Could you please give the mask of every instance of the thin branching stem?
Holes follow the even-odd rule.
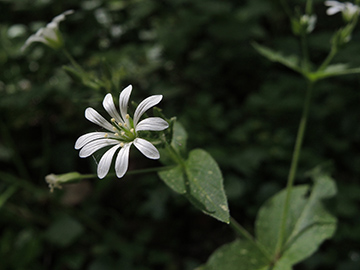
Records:
[[[276,250],[276,254],[281,254],[284,245],[285,237],[286,226],[290,205],[292,189],[293,187],[297,169],[303,141],[306,128],[307,121],[310,107],[313,88],[313,82],[308,82],[308,85],[302,114],[299,126],[297,135],[293,154],[289,173],[287,183],[287,188],[283,211],[282,216],[280,231],[279,238],[277,244]]]

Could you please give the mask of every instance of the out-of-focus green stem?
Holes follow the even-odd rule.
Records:
[[[318,71],[321,71],[325,69],[330,63],[336,54],[337,52],[337,48],[334,46],[332,46],[332,47],[329,54],[328,55],[324,61],[319,68]]]
[[[290,20],[292,17],[292,13],[290,8],[286,0],[280,0],[281,5],[282,5],[285,12],[289,18]]]
[[[243,237],[247,240],[253,244],[266,256],[270,259],[270,256],[263,246],[258,242],[257,242],[251,234],[244,228],[232,217],[230,217],[230,222],[229,224],[232,228],[239,236]]]
[[[72,56],[64,47],[62,50],[65,55],[74,67],[84,74],[86,73],[85,71]]]
[[[309,56],[307,44],[307,39],[306,34],[302,34],[301,37],[301,45],[303,60],[303,67],[307,72],[310,71],[309,68]]]
[[[312,3],[313,1],[311,0],[307,0],[306,5],[305,11],[307,15],[311,15],[312,13]]]
[[[280,231],[279,238],[277,243],[276,252],[277,255],[281,254],[285,239],[286,224],[290,206],[291,195],[298,164],[299,157],[300,155],[307,122],[308,115],[311,102],[311,98],[313,89],[313,82],[308,82],[308,86],[305,99],[303,110],[300,122],[296,139],[295,146],[291,163],[287,184],[287,188],[283,211],[282,215]]]

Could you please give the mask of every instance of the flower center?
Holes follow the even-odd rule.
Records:
[[[127,114],[126,116],[125,123],[121,123],[116,121],[117,120],[113,118],[111,119],[111,123],[113,126],[114,134],[116,138],[117,139],[123,143],[124,142],[129,142],[133,141],[136,137],[137,135],[135,130],[134,127],[132,118]]]

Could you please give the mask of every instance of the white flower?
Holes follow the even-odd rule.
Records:
[[[360,9],[359,6],[353,4],[349,2],[344,2],[344,3],[336,1],[325,1],[325,5],[329,7],[326,12],[328,16],[329,15],[333,15],[337,13],[341,12],[343,16],[346,21],[350,21],[353,17],[354,16],[359,13]]]
[[[68,10],[57,16],[49,23],[44,27],[40,28],[37,32],[29,37],[24,44],[21,49],[23,51],[31,44],[34,42],[40,42],[54,49],[58,49],[62,47],[63,45],[63,40],[61,34],[59,30],[59,23],[64,20],[66,15],[70,15],[75,11],[71,10]]]
[[[122,178],[128,169],[129,151],[132,144],[143,154],[150,159],[156,159],[160,158],[159,152],[152,143],[138,136],[138,131],[160,131],[169,127],[168,123],[164,120],[158,117],[149,117],[139,122],[141,116],[150,108],[158,104],[162,100],[162,95],[154,95],[147,98],[140,103],[136,109],[132,119],[127,112],[129,98],[133,87],[130,85],[120,93],[119,101],[120,115],[116,108],[111,94],[107,94],[103,101],[103,106],[110,116],[112,117],[110,123],[105,119],[96,111],[92,108],[85,109],[85,117],[90,121],[106,129],[109,132],[92,132],[84,135],[78,138],[75,144],[75,149],[81,149],[78,155],[82,158],[88,157],[101,148],[108,146],[113,146],[107,150],[98,163],[97,172],[99,179],[104,178],[108,173],[113,157],[119,148],[120,148],[115,161],[115,169],[117,177]]]

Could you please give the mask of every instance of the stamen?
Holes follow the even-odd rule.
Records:
[[[114,125],[113,127],[113,130],[116,131],[117,131],[117,129]]]
[[[123,147],[124,145],[124,143],[122,141],[120,144],[120,147]]]
[[[114,123],[116,122],[115,118],[111,118],[111,122]]]
[[[134,133],[134,129],[132,128],[131,127],[130,132]]]
[[[119,134],[118,133],[114,133],[115,136],[119,136]]]
[[[130,118],[129,114],[126,114],[125,118],[126,116],[126,119],[128,119]]]
[[[105,133],[104,137],[107,138],[108,138],[108,133]]]
[[[121,135],[124,136],[125,134],[124,130],[123,132],[122,130]]]

